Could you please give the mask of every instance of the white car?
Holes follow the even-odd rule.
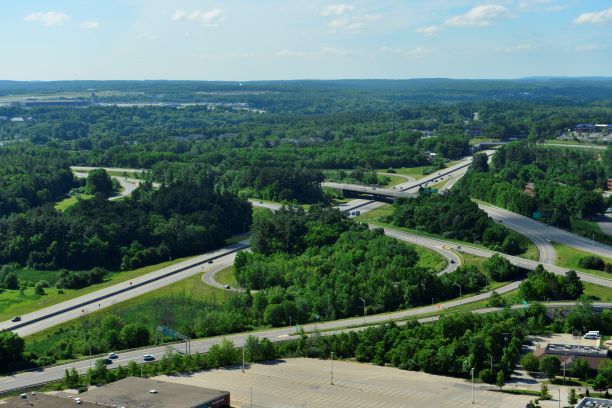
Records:
[[[143,361],[152,361],[156,359],[151,355],[145,354],[147,355],[143,355],[142,358]]]
[[[118,356],[115,352],[112,352],[107,355],[107,358],[111,359],[115,359],[119,357]]]

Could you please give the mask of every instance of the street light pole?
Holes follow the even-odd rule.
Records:
[[[462,288],[460,284],[456,283],[454,283],[454,285],[459,287],[460,297],[459,302],[461,305],[462,301],[461,299],[462,295]]]
[[[334,375],[333,364],[334,359],[333,361],[334,352],[332,350],[331,355],[331,376],[330,385],[334,385],[333,379]]]
[[[290,337],[292,333],[292,318],[293,317],[289,316],[289,333]]]
[[[472,404],[474,404],[475,403],[474,398],[474,368],[471,368],[470,373],[471,371],[472,385]]]
[[[245,365],[245,345],[243,345],[242,350],[242,373],[244,373]]]
[[[366,301],[361,297],[358,298],[363,302],[363,323],[365,326],[366,320]]]

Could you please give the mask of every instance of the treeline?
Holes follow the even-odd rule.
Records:
[[[606,188],[607,178],[612,176],[610,165],[600,158],[596,153],[567,149],[545,148],[526,143],[513,143],[503,146],[493,157],[493,167],[473,169],[457,184],[459,190],[473,197],[530,217],[536,217],[543,222],[563,228],[571,229],[575,220],[588,219],[603,212],[608,205],[602,196],[601,191]],[[533,183],[533,195],[528,194],[524,191],[528,183]],[[605,241],[605,235],[600,234],[599,239]],[[610,153],[606,152],[603,157],[609,157]]]
[[[154,191],[150,185],[145,185],[134,192],[131,198],[111,202],[101,196],[88,200],[81,200],[62,214],[51,208],[37,208],[24,213],[14,214],[0,219],[0,233],[4,238],[0,243],[0,263],[16,263],[39,269],[57,269],[64,268],[74,270],[98,267],[127,270],[173,258],[196,254],[221,246],[228,237],[235,233],[243,232],[251,217],[251,205],[230,194],[216,194],[207,186],[186,183],[166,186]]]
[[[252,197],[281,202],[286,201],[296,201],[302,203],[326,202],[320,184],[324,179],[323,174],[319,171],[311,169],[291,167],[250,167],[237,170],[229,170],[222,176],[217,184],[217,188],[222,191],[228,191],[242,197]]]
[[[0,148],[0,216],[16,212],[22,212],[46,203],[52,202],[65,195],[74,187],[78,185],[69,169],[69,161],[65,154],[57,150],[49,148],[40,148],[27,146],[6,147]]]
[[[455,239],[474,243],[479,242],[494,250],[500,251],[510,254],[518,254],[524,250],[517,241],[510,233],[506,227],[497,224],[466,195],[454,191],[443,195],[422,193],[417,198],[407,198],[401,197],[395,200],[393,213],[390,220],[394,225],[422,230],[431,233],[440,234],[446,238]]]

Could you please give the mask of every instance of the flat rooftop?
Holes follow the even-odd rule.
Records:
[[[577,356],[600,357],[606,358],[608,354],[608,349],[592,346],[578,345],[556,344],[548,344],[546,348],[546,354],[569,354]]]
[[[77,404],[74,398],[64,397],[38,393],[33,394],[31,393],[27,393],[27,398],[23,398],[19,396],[14,397],[4,401],[0,401],[0,408],[26,408],[30,407],[47,408],[73,408],[77,407],[88,408],[101,408],[108,405],[102,405],[90,402],[83,401],[81,404]],[[77,399],[79,396],[75,396]]]
[[[577,408],[612,408],[612,400],[593,398],[587,397],[582,399],[576,407]]]
[[[193,386],[136,377],[128,377],[126,378],[88,391],[80,395],[82,400],[96,403],[122,407],[137,408],[182,408],[200,406],[228,395],[228,392]]]

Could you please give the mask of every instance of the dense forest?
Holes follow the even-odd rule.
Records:
[[[541,147],[526,143],[511,143],[499,149],[493,157],[492,166],[473,167],[458,184],[459,190],[473,197],[556,226],[582,232],[576,227],[576,221],[588,219],[604,212],[608,204],[601,194],[606,187],[607,178],[612,176],[610,161],[612,149],[608,148],[603,154],[595,152]],[[533,193],[528,195],[525,191],[529,183],[533,183]],[[597,238],[605,243],[610,239],[600,232]]]
[[[0,218],[0,233],[4,238],[0,243],[0,263],[13,263],[43,269],[89,269],[97,266],[126,270],[168,259],[201,253],[222,245],[233,233],[242,232],[251,219],[251,205],[229,194],[219,195],[206,186],[185,183],[164,186],[154,191],[150,185],[141,187],[129,199],[118,201],[107,201],[104,196],[97,196],[90,200],[81,200],[64,212],[59,212],[51,207],[42,207]]]
[[[449,193],[439,195],[423,193],[416,198],[398,198],[394,203],[394,210],[391,221],[394,225],[411,228],[442,235],[447,238],[471,242],[480,242],[492,249],[510,254],[516,254],[522,252],[522,248],[506,227],[497,224],[466,195],[454,191]]]
[[[52,202],[65,195],[73,188],[78,185],[69,168],[70,162],[66,155],[54,149],[48,148],[32,148],[28,146],[17,146],[0,148],[0,217],[15,212],[22,212],[47,203]]]

